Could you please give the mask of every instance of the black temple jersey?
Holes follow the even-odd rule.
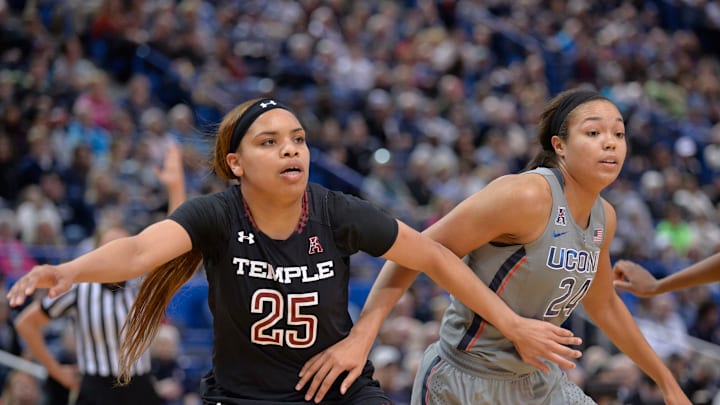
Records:
[[[353,323],[348,312],[349,256],[361,250],[377,257],[385,253],[397,239],[398,227],[396,220],[364,200],[310,183],[307,188],[305,209],[298,228],[287,240],[274,240],[255,228],[251,217],[245,208],[239,185],[221,192],[188,200],[169,216],[183,226],[190,236],[194,248],[202,253],[209,286],[209,306],[213,314],[214,342],[213,365],[215,379],[222,389],[239,398],[281,401],[302,401],[304,393],[294,390],[300,369],[308,359],[347,336]],[[338,390],[333,388],[326,399],[340,399]]]

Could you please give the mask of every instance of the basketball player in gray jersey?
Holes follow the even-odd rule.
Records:
[[[500,177],[461,203],[424,233],[446,246],[460,257],[467,256],[475,273],[520,316],[561,324],[581,302],[591,318],[614,343],[657,383],[667,404],[690,404],[674,377],[645,340],[626,307],[613,288],[609,249],[616,225],[615,211],[609,203],[600,197],[600,192],[618,177],[627,152],[623,117],[612,102],[594,91],[572,90],[560,94],[549,102],[540,117],[538,139],[542,149],[531,163],[529,172]],[[475,405],[508,404],[594,404],[593,400],[569,379],[553,359],[528,356],[490,323],[454,299],[443,318],[439,340],[427,348],[415,380],[412,396],[412,405],[439,404]],[[398,266],[388,261],[368,298],[361,316],[348,337],[325,352],[341,351],[346,356],[367,353],[370,349],[358,343],[368,342],[367,333],[376,333],[398,297],[414,279],[412,274],[387,271]],[[305,373],[317,371],[312,364],[303,369]],[[348,367],[336,362],[333,367]]]
[[[563,179],[560,170],[541,167],[525,173],[540,174],[548,183],[552,197],[551,215],[540,237],[528,243],[520,244],[493,242],[481,246],[469,254],[469,265],[488,286],[510,304],[517,313],[527,317],[546,320],[557,325],[562,324],[587,293],[597,271],[598,263],[605,226],[605,213],[602,201],[599,197],[591,207],[589,226],[582,228],[567,214],[568,204],[563,193]],[[536,371],[531,365],[522,361],[514,351],[512,343],[497,329],[457,300],[453,300],[444,316],[440,348],[455,349],[461,353],[477,353],[470,366],[480,366],[479,370],[488,370],[502,374],[524,374]],[[446,356],[454,356],[456,350],[446,350]],[[466,361],[462,355],[456,361]]]

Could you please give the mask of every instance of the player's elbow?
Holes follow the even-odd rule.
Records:
[[[453,271],[453,263],[459,263],[459,259],[453,252],[437,241],[431,240],[425,249],[424,264],[422,271],[432,278],[441,275],[446,272]]]

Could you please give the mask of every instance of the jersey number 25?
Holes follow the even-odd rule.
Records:
[[[251,339],[253,343],[264,345],[286,345],[292,348],[306,348],[314,345],[317,335],[318,320],[315,315],[301,313],[304,307],[318,305],[318,296],[317,292],[298,294],[289,294],[285,297],[278,291],[270,289],[258,289],[252,296],[250,309],[252,313],[268,314],[251,325]],[[293,326],[299,326],[303,332],[293,329],[284,329],[275,327],[285,314],[284,306],[287,301],[287,324]]]

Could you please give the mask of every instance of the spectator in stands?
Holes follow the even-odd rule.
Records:
[[[107,75],[102,70],[95,70],[85,77],[85,87],[83,92],[79,95],[74,104],[73,109],[76,111],[83,111],[87,113],[92,124],[100,127],[105,130],[111,130],[111,118],[115,107],[109,95],[109,84]]]
[[[87,188],[89,174],[92,170],[95,162],[91,149],[86,144],[80,144],[72,150],[72,156],[67,166],[67,170],[63,173],[62,177],[65,183],[66,189],[63,197],[74,202],[85,203],[84,199]]]
[[[691,367],[689,378],[684,387],[694,405],[710,405],[718,402],[716,398],[718,393],[717,382],[720,375],[720,371],[718,367],[717,361],[706,357],[700,357]]]
[[[13,282],[30,270],[36,263],[24,242],[18,238],[19,233],[18,231],[16,217],[13,211],[3,207],[0,211],[0,253],[0,273],[4,282],[7,283]]]
[[[70,244],[74,245],[93,234],[95,223],[94,213],[91,207],[87,204],[83,198],[73,198],[67,194],[67,187],[64,179],[58,173],[47,173],[42,176],[40,184],[42,192],[55,207],[61,218],[61,229],[60,236]]]
[[[162,104],[156,98],[152,90],[152,85],[150,80],[147,75],[141,74],[137,74],[130,79],[127,85],[126,94],[118,102],[119,106],[130,115],[136,127],[141,127],[141,117],[144,111],[154,108],[161,108]]]
[[[71,35],[60,44],[58,57],[53,62],[50,70],[53,84],[54,98],[59,101],[64,108],[70,108],[75,100],[82,90],[83,84],[83,79],[95,73],[97,69],[93,63],[85,57],[81,40],[77,35]]]
[[[642,375],[638,385],[630,397],[625,400],[624,403],[630,405],[661,405],[666,403],[663,398],[662,392],[654,381],[646,375]]]
[[[377,139],[369,134],[367,124],[362,115],[356,113],[351,115],[348,119],[344,133],[344,146],[347,156],[346,165],[355,170],[364,176],[370,174],[371,168],[373,161],[372,157],[374,152],[381,146]]]
[[[694,320],[688,331],[690,335],[709,342],[720,345],[720,326],[718,308],[717,302],[714,299],[710,298],[700,302],[697,308]]]
[[[163,401],[165,405],[180,405],[185,404],[191,401],[198,402],[199,400],[198,396],[189,389],[194,385],[187,380],[186,374],[179,362],[181,340],[180,342],[180,331],[173,324],[162,324],[159,328],[154,340],[150,348],[151,366],[151,370],[152,374],[155,379],[154,385],[157,393]]]
[[[34,185],[39,184],[41,176],[45,173],[54,172],[59,172],[61,169],[50,147],[50,142],[48,129],[43,126],[32,126],[27,133],[27,138],[29,145],[29,153],[21,158],[18,169],[18,186],[20,190],[29,185]]]
[[[414,226],[415,201],[410,191],[399,170],[397,160],[387,149],[380,149],[375,153],[371,159],[371,172],[365,177],[362,185],[361,194],[367,200],[390,211],[394,215],[400,218]]]
[[[394,405],[404,405],[408,404],[407,398],[409,398],[409,385],[406,383],[407,377],[403,375],[402,365],[402,354],[397,347],[388,345],[378,345],[370,352],[369,357],[375,367],[375,376],[383,389],[392,399]]]
[[[0,204],[14,204],[19,192],[18,185],[18,156],[14,151],[15,147],[8,136],[0,135]]]
[[[577,357],[580,353],[564,345],[580,343],[567,331],[545,322],[518,317],[482,283],[458,257],[365,201],[308,183],[309,153],[303,128],[293,113],[274,99],[256,99],[243,103],[228,113],[218,127],[214,167],[220,177],[241,182],[215,194],[192,199],[180,206],[168,219],[152,224],[137,236],[119,239],[61,266],[37,267],[26,277],[15,283],[9,294],[11,304],[20,305],[35,288],[47,288],[54,299],[78,281],[112,282],[133,278],[148,272],[128,319],[120,358],[121,382],[128,383],[132,365],[151,342],[173,294],[191,277],[204,258],[211,293],[209,303],[214,316],[214,349],[213,368],[204,378],[203,401],[254,405],[259,400],[303,402],[314,397],[315,381],[309,388],[296,385],[299,369],[311,356],[348,335],[352,323],[348,311],[349,255],[361,250],[429,273],[434,280],[506,333],[528,360],[539,366],[538,355],[568,368],[574,365],[566,357]],[[346,381],[339,380],[327,397],[334,403],[381,404],[390,401],[372,378],[372,366],[364,361]],[[339,376],[340,372],[326,375],[326,392]]]
[[[213,139],[200,132],[196,126],[192,109],[188,106],[184,104],[177,104],[170,109],[168,113],[168,133],[183,146],[185,163],[187,167],[186,176],[188,184],[188,190],[197,190],[201,180],[198,175],[205,177],[208,170],[204,170],[197,166],[205,167],[204,163],[209,159],[212,153],[212,143]],[[202,162],[203,164],[197,165]]]
[[[71,150],[80,144],[85,144],[90,147],[95,159],[104,159],[109,153],[112,137],[110,133],[104,128],[94,122],[92,117],[89,103],[76,104],[76,106],[73,111],[73,117],[68,124],[67,135],[65,140],[67,145]]]
[[[681,206],[671,202],[666,208],[664,217],[657,223],[655,231],[657,240],[659,245],[668,247],[674,255],[681,258],[685,256],[691,247],[698,235],[693,234],[693,230],[687,218],[686,210]]]
[[[677,306],[675,298],[669,295],[663,295],[649,298],[648,300],[646,313],[636,319],[638,326],[650,345],[661,358],[667,359],[672,355],[679,355],[685,357],[689,356],[688,331],[686,325],[677,310]]]
[[[16,370],[10,373],[5,381],[0,399],[0,405],[36,405],[41,403],[42,396],[37,379],[33,376],[23,371]]]
[[[57,208],[43,192],[39,186],[35,185],[31,185],[23,190],[22,196],[22,200],[17,209],[17,223],[21,238],[26,245],[35,245],[38,239],[38,232],[40,225],[44,224],[50,227],[54,234],[61,234],[62,219]]]
[[[141,119],[141,125],[143,130],[142,135],[142,142],[145,142],[147,145],[149,156],[153,166],[160,164],[163,160],[169,146],[179,141],[167,130],[167,114],[161,108],[151,108],[142,112]]]

